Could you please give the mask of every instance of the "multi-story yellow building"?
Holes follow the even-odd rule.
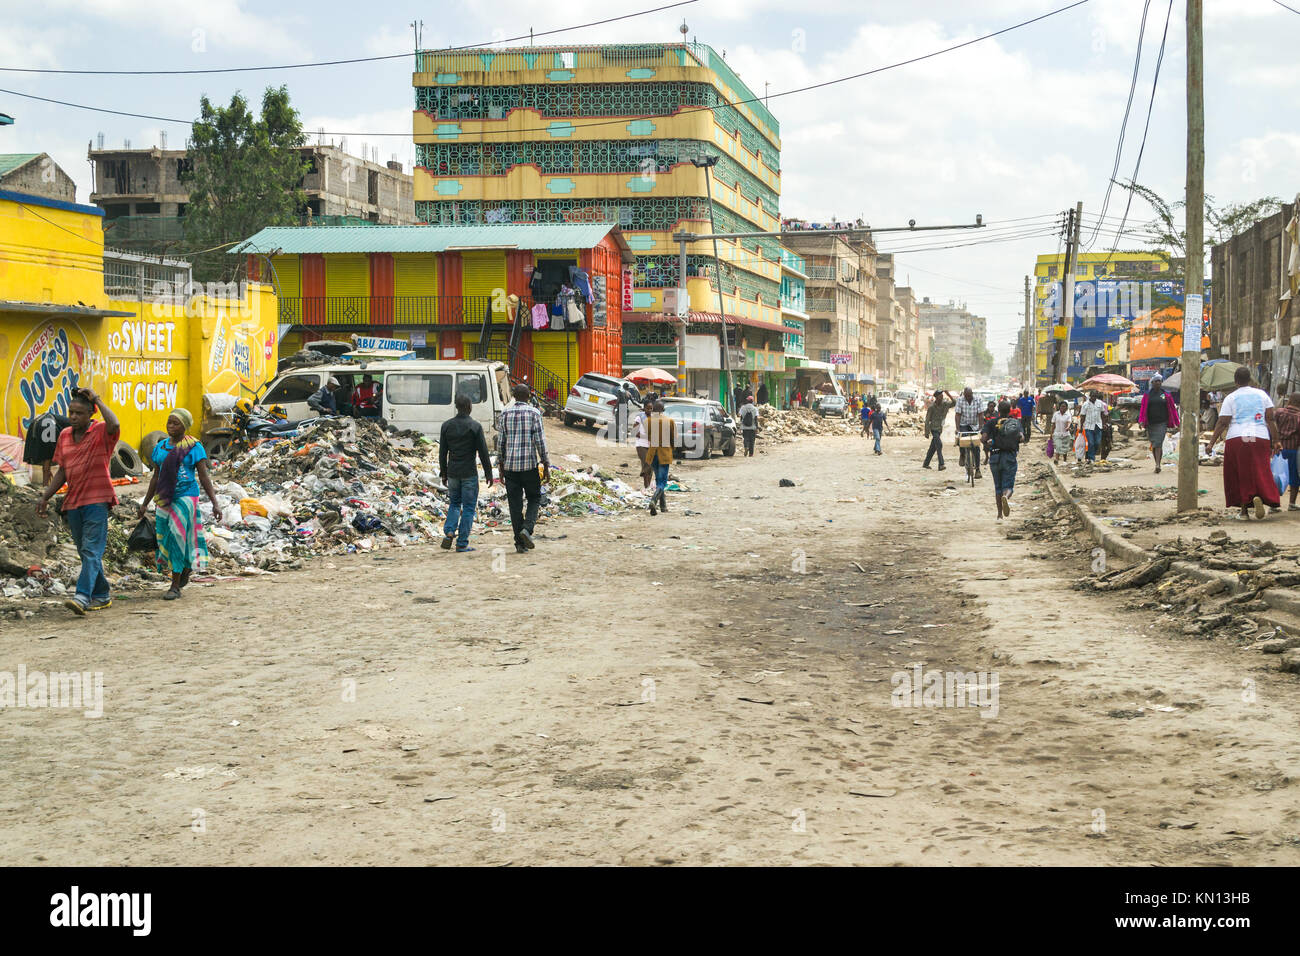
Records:
[[[1151,290],[1160,288],[1159,274],[1169,270],[1168,260],[1156,252],[1080,253],[1075,272],[1075,292],[1076,306],[1070,344],[1071,355],[1067,370],[1069,377],[1077,379],[1089,365],[1096,364],[1096,352],[1118,341],[1120,332],[1134,317],[1151,308]],[[1036,347],[1036,375],[1040,384],[1047,382],[1052,374],[1048,366],[1051,353],[1054,317],[1060,306],[1059,298],[1065,262],[1063,253],[1038,256],[1035,267],[1034,316]]]
[[[559,46],[419,52],[414,77],[415,202],[417,219],[437,224],[617,222],[635,256],[631,312],[624,317],[627,344],[668,344],[676,318],[664,292],[686,287],[690,300],[687,333],[718,333],[719,287],[726,321],[778,336],[785,333],[780,306],[781,258],[777,236],[719,242],[720,276],[716,274],[712,242],[695,242],[687,250],[685,276],[680,276],[675,232],[779,232],[780,154],[779,123],[715,50],[698,42],[629,45]],[[692,378],[693,387],[710,387],[711,381]],[[715,376],[721,395],[730,387]],[[713,156],[713,166],[697,165]]]

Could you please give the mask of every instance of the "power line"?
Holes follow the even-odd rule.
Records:
[[[381,61],[410,57],[413,52],[395,54],[302,63],[246,67],[179,70],[79,70],[0,67],[0,72],[71,75],[112,75],[131,76],[216,74],[297,69]],[[470,49],[480,49],[521,40],[530,40],[535,37],[551,35],[620,21],[695,3],[699,0],[681,0],[673,3],[633,13],[561,28],[535,32],[505,39],[445,48],[446,51]]]
[[[1164,29],[1156,61],[1149,104],[1141,142],[1130,183],[1136,185],[1149,128],[1160,71],[1167,40],[1168,30],[1172,12],[1173,0],[1169,0]],[[1123,217],[1120,228],[1116,232],[1115,241],[1106,260],[1107,265],[1116,251],[1131,208],[1133,189],[1129,188]]]
[[[798,88],[735,101],[725,101],[715,106],[694,106],[681,109],[672,114],[644,114],[639,117],[622,116],[615,119],[571,125],[577,130],[609,125],[625,125],[630,118],[659,118],[665,115],[685,115],[697,112],[711,112],[723,106],[731,107],[762,102],[775,98],[816,90],[862,78],[916,63],[981,42],[1038,22],[1085,4],[1090,0],[1076,0],[1074,2],[1041,15],[952,46],[874,69]],[[84,110],[192,126],[194,121],[103,108],[38,96],[0,88],[1,93]],[[413,133],[357,132],[324,131],[324,135],[362,137],[399,137],[410,140]],[[478,135],[482,138],[491,132],[507,137],[516,137],[523,133],[549,131],[549,126],[511,130],[480,131]]]
[[[1135,59],[1128,96],[1116,146],[1112,170],[1106,188],[1102,204],[1100,216],[1104,217],[1108,206],[1121,160],[1123,146],[1137,82],[1139,76],[1145,29],[1151,0],[1145,0],[1139,30]],[[1101,226],[1100,218],[1088,242],[1089,251],[1100,232]]]
[[[1277,5],[1295,14],[1300,15],[1300,10],[1292,7],[1286,4],[1281,2],[1281,0],[1273,0]]]

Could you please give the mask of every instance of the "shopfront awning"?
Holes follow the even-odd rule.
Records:
[[[728,324],[786,334],[792,330],[782,324],[737,315],[728,314],[725,319]],[[623,323],[648,322],[662,323],[667,322],[676,324],[684,321],[680,317],[667,313],[646,313],[626,312],[622,318]],[[720,313],[690,311],[684,320],[689,324],[717,324],[721,322]]]
[[[39,315],[60,316],[70,316],[94,318],[105,317],[136,317],[136,312],[113,310],[89,306],[0,300],[0,312],[21,312]]]

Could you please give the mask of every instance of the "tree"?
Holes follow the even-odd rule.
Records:
[[[203,95],[188,146],[191,169],[182,178],[189,184],[190,198],[185,221],[186,241],[192,250],[196,278],[230,280],[239,272],[239,258],[228,254],[229,246],[252,236],[263,227],[294,223],[307,199],[300,186],[308,167],[296,150],[306,142],[298,114],[290,104],[286,86],[264,91],[260,118],[253,115],[240,92],[233,95],[228,107],[215,106]]]
[[[936,350],[933,357],[934,377],[942,388],[951,390],[962,387],[963,382],[961,370],[955,357],[949,352],[942,350]]]
[[[1185,276],[1186,238],[1180,213],[1185,207],[1185,200],[1168,203],[1152,189],[1132,181],[1118,184],[1146,201],[1155,214],[1155,219],[1142,226],[1140,235],[1151,251],[1161,257],[1170,269],[1159,278],[1182,282]],[[1266,196],[1246,204],[1230,203],[1216,209],[1213,197],[1207,194],[1205,198],[1206,253],[1211,246],[1223,243],[1247,230],[1261,220],[1280,211],[1283,203],[1279,197]]]
[[[991,372],[994,361],[994,357],[984,344],[979,342],[974,342],[972,346],[972,371],[977,376],[987,376]]]

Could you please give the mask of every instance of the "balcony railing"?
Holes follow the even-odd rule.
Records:
[[[493,296],[447,296],[425,295],[403,296],[326,296],[281,297],[278,301],[280,324],[325,325],[402,325],[435,326],[482,325],[488,315],[493,322],[507,323],[510,319],[504,311],[493,312],[493,304]]]

